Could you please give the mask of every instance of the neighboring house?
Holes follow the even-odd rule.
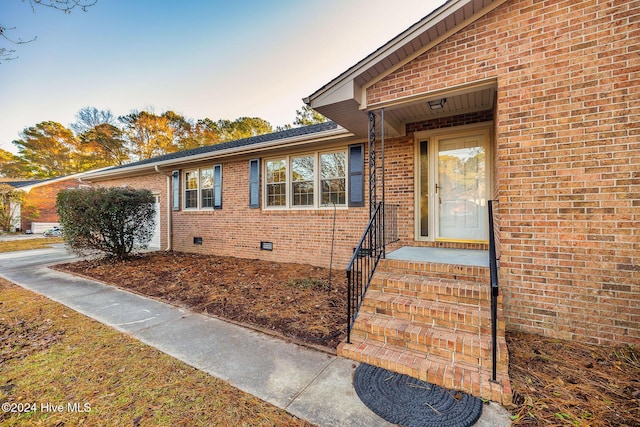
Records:
[[[0,199],[0,209],[2,209],[3,215],[3,220],[8,219],[8,224],[4,223],[0,226],[0,232],[6,231],[13,232],[21,230],[22,205],[15,199],[8,194],[5,194],[8,186],[11,192],[14,192],[19,185],[27,185],[33,182],[25,179],[20,179],[0,177],[0,186],[3,187],[3,193]]]
[[[79,180],[87,173],[86,172],[66,176],[42,180],[12,180],[9,178],[3,178],[3,183],[25,192],[25,199],[22,205],[15,210],[15,226],[16,230],[26,231],[30,230],[35,233],[40,233],[54,225],[58,225],[58,217],[56,207],[56,201],[57,195],[60,190],[72,188],[78,188],[83,185]]]
[[[505,328],[572,340],[606,344],[640,343],[640,56],[638,52],[640,4],[630,1],[451,0],[306,98],[305,102],[333,122],[170,155],[93,174],[89,179],[99,185],[127,185],[155,190],[160,199],[162,248],[177,250],[328,265],[334,247],[334,267],[346,265],[359,242],[373,208],[383,200],[388,211],[398,212],[385,232],[398,240],[387,249],[428,248],[397,251],[381,262],[353,327],[351,342],[338,348],[342,355],[502,402],[510,401]],[[465,262],[472,250],[487,250],[489,235],[487,203],[494,199],[500,286],[497,331],[497,381],[491,381],[491,346],[488,270],[481,262]],[[372,250],[371,246],[355,253],[365,259]],[[331,241],[335,217],[335,243]]]

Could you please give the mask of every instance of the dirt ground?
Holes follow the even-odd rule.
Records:
[[[524,426],[640,426],[640,348],[629,346],[601,346],[585,344],[575,341],[560,340],[529,334],[511,332],[507,334],[509,353],[509,373],[514,392],[512,412],[515,425]]]
[[[62,265],[57,268],[93,278],[141,294],[153,297],[181,307],[256,327],[291,339],[335,349],[345,336],[346,314],[346,280],[343,270],[333,270],[331,284],[329,284],[329,269],[300,264],[268,262],[238,258],[178,253],[163,253],[157,252],[135,257],[128,261],[115,264],[108,261],[94,260]]]
[[[196,311],[242,323],[294,340],[334,350],[345,336],[346,314],[346,289],[345,276],[343,270],[334,270],[329,284],[329,270],[300,264],[268,262],[236,258],[174,253],[149,253],[118,264],[99,260],[77,262],[56,267]],[[506,333],[510,354],[510,373],[515,401],[510,409],[515,426],[640,426],[640,349],[630,346],[606,347],[552,339],[524,333]]]

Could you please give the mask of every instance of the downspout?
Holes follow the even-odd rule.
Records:
[[[154,168],[157,173],[163,175],[167,177],[167,186],[166,190],[167,198],[167,246],[165,251],[171,251],[172,247],[172,221],[171,196],[171,181],[172,175],[163,172],[159,170],[158,165],[155,165]]]

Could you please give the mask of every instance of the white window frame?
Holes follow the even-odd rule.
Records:
[[[302,154],[289,156],[288,163],[289,161],[289,178],[287,184],[287,188],[289,191],[290,204],[292,209],[305,209],[314,208],[317,203],[317,191],[318,157],[316,153],[306,153]],[[295,183],[308,182],[308,180],[302,180],[294,181],[294,169],[293,164],[295,159],[308,158],[310,157],[313,162],[313,168],[311,172],[312,196],[311,204],[296,204],[295,195],[293,189]]]
[[[349,191],[348,162],[349,162],[348,149],[344,148],[312,152],[305,152],[282,156],[266,158],[262,160],[262,178],[263,182],[262,189],[263,198],[262,207],[266,210],[299,210],[322,209],[332,209],[334,204],[321,204],[321,189],[322,178],[320,172],[321,166],[320,162],[321,156],[325,154],[340,153],[344,154],[344,170],[345,200],[343,204],[335,204],[339,208],[347,208]],[[303,158],[304,157],[312,157],[314,162],[313,179],[313,205],[295,205],[293,193],[293,170],[292,165],[293,159]],[[274,161],[284,161],[286,170],[285,197],[286,202],[284,206],[269,206],[268,201],[267,164]]]
[[[183,170],[183,178],[182,195],[183,203],[182,205],[184,210],[198,210],[200,205],[200,172],[199,174],[200,169],[192,169],[188,170]],[[187,207],[187,191],[196,191],[196,207]],[[189,183],[188,174],[195,173],[193,172],[197,173],[196,184],[196,189],[187,187]]]
[[[283,157],[278,157],[266,159],[264,161],[264,165],[263,169],[264,173],[264,177],[263,182],[264,182],[263,193],[264,207],[268,209],[284,209],[288,208],[289,204],[289,193],[288,188],[289,178],[289,159],[288,155]],[[268,167],[268,163],[273,162],[279,162],[284,161],[285,171],[285,179],[284,183],[285,189],[285,201],[284,205],[277,205],[269,206],[269,194],[268,189],[270,185],[280,185],[284,182],[280,181],[274,182],[268,182],[268,176],[269,172]]]
[[[198,168],[186,169],[182,171],[182,184],[181,188],[182,198],[183,211],[211,211],[216,209],[215,191],[216,187],[215,176],[215,168],[222,165],[214,165]],[[202,190],[206,190],[202,186],[201,179],[202,181],[202,170],[210,171],[212,178],[212,187],[206,189],[212,191],[212,202],[210,207],[203,207],[202,204],[203,199],[202,194]],[[197,188],[193,189],[187,189],[188,182],[187,178],[187,174],[193,173],[197,173]],[[187,207],[187,191],[196,191],[196,207]],[[221,178],[221,172],[220,174],[220,180]]]
[[[325,205],[329,205],[333,206],[332,202],[325,204],[322,199],[323,194],[323,190],[322,185],[323,181],[332,180],[342,180],[344,183],[344,202],[339,204],[336,203],[336,206],[348,206],[348,191],[347,187],[348,177],[348,155],[346,150],[344,151],[337,151],[323,152],[318,154],[318,172],[319,176],[318,181],[318,192],[319,204]],[[341,153],[344,159],[343,172],[342,177],[338,176],[330,177],[326,178],[321,175],[322,164],[321,159],[323,155],[338,154],[336,153]]]
[[[198,208],[203,210],[207,209],[213,209],[214,201],[214,167],[210,168],[200,168],[198,171],[199,182],[198,197]],[[203,173],[205,171],[210,175],[211,183],[210,187],[205,188],[203,184]],[[207,190],[211,192],[210,201],[211,199],[211,206],[204,206],[204,191]]]

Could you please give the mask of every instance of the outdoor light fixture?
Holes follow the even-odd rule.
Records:
[[[428,104],[431,110],[441,110],[443,109],[446,102],[446,98],[443,98],[439,100],[428,101]]]

